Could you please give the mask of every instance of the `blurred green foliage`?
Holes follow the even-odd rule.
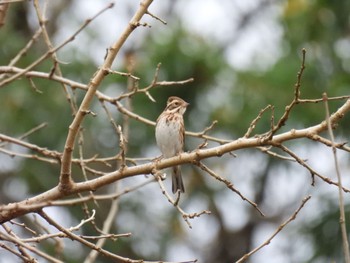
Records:
[[[348,95],[350,79],[350,56],[342,55],[350,51],[349,26],[350,1],[291,1],[283,2],[279,23],[283,26],[283,53],[273,66],[262,72],[254,68],[244,71],[233,68],[227,61],[225,50],[227,46],[212,41],[191,31],[172,13],[173,18],[166,31],[158,32],[155,26],[146,37],[139,40],[139,49],[132,50],[137,61],[133,74],[141,78],[139,86],[143,88],[152,82],[158,63],[161,63],[158,80],[182,80],[194,77],[194,82],[182,86],[158,87],[149,91],[158,103],[153,103],[143,94],[137,94],[132,99],[133,112],[154,121],[165,106],[166,98],[171,95],[179,96],[192,103],[185,117],[188,131],[206,127],[213,120],[220,121],[211,133],[230,135],[231,139],[243,136],[249,125],[261,109],[270,104],[275,107],[275,121],[283,114],[285,107],[293,100],[294,88],[301,63],[301,48],[307,48],[306,70],[302,77],[301,98],[321,98],[323,91],[330,96]],[[0,89],[2,101],[0,120],[0,132],[16,137],[44,122],[49,123],[46,128],[31,135],[28,140],[32,143],[54,150],[62,151],[69,126],[73,117],[65,95],[60,84],[49,80],[33,79],[36,86],[43,93],[37,93],[29,84],[27,78],[22,78]],[[156,215],[150,214],[145,200],[149,197],[141,190],[121,200],[119,213],[113,231],[129,231],[126,221],[134,216],[134,224],[140,224],[140,231],[149,228],[158,234],[148,238],[157,244],[151,253],[147,254],[141,249],[147,237],[142,236],[142,232],[129,239],[121,239],[116,242],[107,242],[106,249],[128,257],[154,259],[165,258],[174,243],[184,235],[176,211],[168,209],[166,214]],[[14,174],[22,179],[28,187],[28,194],[33,195],[49,189],[57,184],[59,173],[59,166],[22,158],[20,166],[13,174],[0,173],[1,195],[3,202],[14,201],[5,189]],[[0,29],[0,65],[6,65],[33,35],[33,27],[25,18],[18,23],[20,13],[29,19],[29,6],[24,4],[12,4],[6,25]],[[90,116],[84,121],[84,155],[90,157],[97,153],[101,156],[109,156],[118,152],[118,139],[96,99],[91,107],[99,113],[97,119]],[[316,222],[298,228],[313,240],[314,250],[313,260],[328,258],[333,260],[341,254],[339,242],[340,236],[337,229],[323,234],[328,223],[336,226],[337,210],[329,210]],[[62,52],[71,59],[70,63],[61,65],[63,76],[86,84],[98,66],[89,51],[67,46]],[[188,195],[182,204],[185,208],[193,199],[205,197],[205,201],[214,211],[218,210],[215,201],[222,188],[215,189],[202,178],[197,169],[186,167],[190,183]],[[130,119],[129,155],[144,157],[144,153],[155,145],[154,128]],[[319,123],[324,117],[324,106],[320,103],[299,105],[292,112],[284,130],[302,128]],[[267,168],[256,175],[256,191],[252,195],[260,198],[263,205],[268,175],[285,164],[266,158]],[[99,90],[117,95],[126,90],[126,77],[108,75]],[[228,246],[230,238],[245,234],[245,239],[253,239],[253,230],[247,234],[243,227],[235,232],[225,229],[222,223],[218,232],[213,239]],[[47,50],[41,39],[27,53],[16,66],[25,67]],[[264,133],[270,129],[271,111],[267,111],[258,124],[255,133]],[[345,116],[337,133],[346,135],[349,131],[349,117]],[[34,70],[50,72],[53,62],[48,59]],[[69,210],[79,221],[84,215],[79,206]],[[102,202],[100,207],[90,206],[96,208],[103,216],[108,210],[109,202]],[[85,92],[75,90],[77,105],[81,102]],[[331,111],[337,109],[343,101],[330,102]],[[74,169],[76,180],[83,180],[80,169]],[[121,124],[122,116],[114,110],[114,118]],[[213,96],[214,91],[224,86],[220,96]],[[217,162],[212,165],[219,170],[226,165]],[[260,222],[251,216],[255,226],[249,225],[252,230]],[[49,22],[60,24],[53,14]],[[66,260],[72,263],[75,259],[66,254]],[[86,228],[86,233],[95,232],[90,228]],[[304,140],[300,146],[309,147]],[[97,220],[100,224],[105,218],[101,217]],[[202,118],[209,121],[197,123]],[[204,118],[196,114],[208,114]],[[215,213],[218,221],[223,220]],[[156,198],[163,198],[160,193]],[[219,100],[224,97],[225,103]],[[58,32],[50,32],[53,36]]]

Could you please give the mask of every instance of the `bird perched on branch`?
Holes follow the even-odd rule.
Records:
[[[169,158],[177,155],[183,152],[184,145],[185,131],[183,116],[189,104],[185,101],[178,97],[172,96],[168,98],[166,107],[162,113],[161,113],[156,122],[155,136],[156,138],[157,144],[161,151],[164,158]],[[185,188],[184,187],[180,169],[180,166],[173,166],[172,169],[172,192],[177,193],[178,191],[185,192]]]

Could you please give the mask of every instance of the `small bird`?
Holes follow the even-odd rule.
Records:
[[[155,136],[156,138],[157,144],[162,153],[164,158],[169,158],[177,155],[183,152],[185,134],[185,130],[183,116],[189,104],[180,98],[178,97],[172,96],[168,98],[166,107],[162,113],[161,113],[156,122]],[[182,178],[180,168],[180,166],[174,166],[172,169],[172,192],[175,193],[178,191],[185,192]]]

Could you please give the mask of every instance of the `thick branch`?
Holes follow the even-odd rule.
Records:
[[[79,130],[82,122],[85,116],[89,109],[90,104],[94,96],[97,89],[106,75],[107,74],[106,70],[110,68],[119,51],[129,36],[138,26],[143,15],[147,13],[147,9],[153,1],[151,0],[145,0],[141,2],[141,3],[139,8],[131,20],[119,39],[115,42],[109,50],[104,63],[100,69],[96,72],[88,85],[88,90],[85,96],[73,121],[69,127],[69,130],[63,153],[60,177],[60,187],[63,192],[67,191],[74,186],[71,177],[71,173],[72,153],[74,148],[74,144]]]
[[[12,219],[30,212],[34,212],[45,206],[50,206],[50,202],[77,193],[87,191],[93,191],[103,186],[124,178],[151,173],[154,169],[158,170],[181,164],[190,163],[215,156],[219,157],[225,154],[239,149],[250,148],[267,145],[275,145],[287,141],[299,138],[308,138],[321,132],[327,130],[327,125],[325,121],[317,125],[307,128],[299,130],[294,130],[273,136],[269,142],[261,138],[241,138],[223,145],[207,149],[202,149],[187,153],[187,152],[175,157],[161,160],[155,163],[153,162],[131,167],[125,167],[121,170],[115,171],[95,179],[74,184],[71,188],[64,192],[60,191],[58,187],[52,189],[39,195],[20,202],[6,205],[0,207],[0,224]],[[329,118],[331,124],[337,123],[350,109],[350,99]]]

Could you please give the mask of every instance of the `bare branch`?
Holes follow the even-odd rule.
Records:
[[[300,91],[302,75],[303,75],[305,68],[306,49],[302,49],[302,61],[301,65],[300,70],[297,75],[297,81],[294,87],[294,98],[292,102],[287,106],[283,115],[279,120],[276,126],[273,128],[272,133],[273,134],[274,134],[283,126],[284,126],[289,117],[289,115],[294,106],[299,103],[300,95]]]
[[[246,254],[235,263],[240,263],[245,261],[252,255],[261,249],[269,244],[270,244],[273,239],[278,233],[282,231],[285,226],[295,219],[298,214],[304,206],[306,202],[310,200],[311,196],[308,196],[303,199],[301,204],[298,209],[294,212],[292,216],[279,226],[277,230],[273,233],[271,237],[270,237],[262,244],[250,252]]]
[[[192,214],[187,213],[179,206],[180,192],[178,192],[177,198],[175,201],[166,190],[164,185],[162,181],[163,179],[162,174],[159,172],[155,170],[153,170],[154,175],[158,182],[163,194],[172,205],[181,213],[182,217],[187,224],[190,229],[192,228],[192,226],[189,220],[194,218],[199,217],[204,214],[211,214],[211,212],[207,210],[204,210],[200,212],[196,213],[190,213]]]
[[[72,154],[76,137],[81,124],[85,116],[84,112],[88,110],[91,102],[95,94],[97,89],[102,81],[106,75],[106,71],[102,69],[111,67],[113,62],[119,51],[122,46],[131,33],[135,30],[136,26],[139,22],[153,1],[151,0],[143,0],[138,9],[119,39],[115,42],[109,50],[106,57],[105,61],[102,67],[96,72],[88,85],[88,89],[81,104],[77,113],[74,118],[74,119],[69,128],[69,131],[65,145],[63,154],[62,159],[61,171],[60,176],[60,183],[59,188],[64,192],[69,191],[74,185],[71,176]]]
[[[38,249],[27,244],[23,242],[17,238],[11,236],[11,235],[1,232],[0,233],[0,239],[10,242],[14,244],[22,247],[36,254],[49,261],[50,262],[58,263],[62,263],[62,261],[58,260],[55,258],[45,253]]]
[[[128,177],[144,174],[151,174],[155,166],[153,162],[130,167],[125,167],[122,171],[120,170],[108,173],[101,177],[84,182],[75,183],[72,188],[62,191],[57,187],[52,188],[51,190],[17,203],[0,206],[0,223],[5,222],[25,213],[37,211],[38,207],[36,205],[55,200],[77,193],[86,191],[95,190],[103,186],[122,179]],[[322,123],[304,129],[294,130],[273,136],[270,141],[263,141],[260,137],[254,138],[241,138],[231,142],[215,147],[208,149],[198,149],[189,153],[185,152],[175,157],[161,160],[157,162],[157,169],[162,169],[176,165],[190,163],[211,157],[218,156],[240,149],[271,145],[277,146],[281,144],[285,141],[308,137],[311,134],[317,134],[327,129],[327,122]],[[335,124],[350,110],[350,100],[348,100],[334,113],[329,118],[330,123]],[[318,176],[328,183],[333,184],[337,184],[319,175]],[[348,191],[344,187],[344,191]]]
[[[246,197],[238,190],[234,187],[233,183],[218,175],[213,171],[207,167],[207,166],[200,162],[194,164],[196,164],[196,165],[213,177],[218,180],[222,182],[231,190],[237,194],[242,198],[242,200],[246,201],[256,209],[260,214],[260,215],[264,217],[265,216],[263,212],[259,209],[258,205]]]
[[[264,113],[269,109],[272,109],[273,106],[269,105],[264,108],[265,109],[260,110],[259,114],[258,115],[251,123],[247,131],[244,136],[246,138],[250,137],[251,135],[251,134],[255,128],[257,123],[261,118]]]
[[[326,115],[326,119],[328,130],[329,135],[332,143],[332,149],[337,177],[338,181],[339,206],[340,214],[340,223],[342,235],[343,246],[343,250],[345,261],[346,263],[350,263],[350,259],[349,244],[347,234],[346,225],[346,221],[344,203],[343,190],[342,183],[342,179],[338,162],[337,153],[336,149],[334,136],[333,131],[332,124],[330,120],[330,116],[328,104],[327,95],[328,94],[324,93],[323,96],[325,107]]]
[[[298,154],[296,154],[285,146],[281,144],[279,145],[275,145],[275,146],[280,148],[295,159],[298,163],[304,167],[310,172],[312,179],[312,184],[314,187],[315,181],[314,177],[315,175],[321,179],[325,182],[334,185],[339,186],[339,184],[338,183],[331,180],[331,179],[324,176],[320,174],[313,169],[303,160],[296,155]],[[344,192],[350,192],[350,189],[343,187],[342,188]]]
[[[157,16],[153,14],[148,11],[147,11],[146,15],[147,14],[153,18],[159,21],[165,25],[167,25],[167,22]]]
[[[21,72],[14,75],[0,82],[0,87],[4,87],[7,84],[17,79],[25,73],[27,72],[39,64],[54,53],[63,47],[70,42],[74,40],[77,35],[92,21],[98,16],[108,9],[113,7],[113,4],[111,4],[99,12],[93,17],[92,18],[85,21],[85,22],[72,36],[56,47],[50,50],[43,55],[42,56],[27,67]]]
[[[111,258],[115,260],[119,260],[123,262],[134,263],[157,263],[154,261],[136,260],[132,260],[132,259],[119,256],[103,249],[98,247],[92,243],[91,243],[87,241],[83,238],[70,232],[70,231],[64,228],[56,222],[43,211],[39,211],[39,215],[48,222],[48,223],[67,235],[68,236],[73,240],[75,240],[88,247],[92,249],[96,250],[102,255]]]

